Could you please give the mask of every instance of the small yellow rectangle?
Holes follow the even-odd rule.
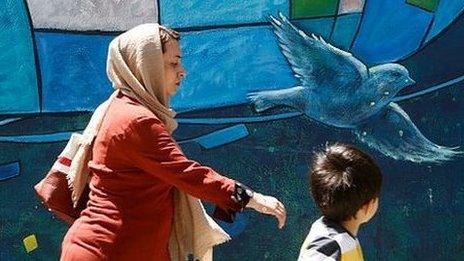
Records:
[[[38,247],[37,239],[35,235],[33,234],[23,239],[23,241],[25,248],[27,252],[28,253],[29,253],[34,250]]]

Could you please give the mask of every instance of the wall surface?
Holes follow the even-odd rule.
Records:
[[[4,51],[0,55],[0,260],[56,260],[67,227],[43,208],[31,188],[42,178],[63,148],[71,132],[83,130],[96,106],[107,98],[112,89],[105,72],[107,45],[119,33],[141,23],[158,21],[182,33],[183,62],[188,74],[172,103],[181,127],[173,134],[187,155],[264,193],[275,195],[283,201],[289,211],[286,229],[279,231],[274,219],[248,211],[240,214],[234,224],[220,223],[232,236],[233,240],[215,249],[216,260],[295,260],[302,242],[312,222],[319,216],[308,190],[308,162],[313,152],[328,142],[341,141],[355,144],[372,155],[383,169],[384,183],[379,212],[371,222],[363,227],[359,235],[366,260],[464,260],[464,159],[457,153],[464,145],[464,15],[464,2],[456,0],[289,0],[209,1],[151,0],[70,1],[8,0],[0,2],[0,45]],[[311,73],[297,68],[314,62],[314,53],[305,50],[302,55],[287,60],[272,29],[270,15],[278,18],[280,13],[307,35],[316,34],[334,46],[352,54],[369,67],[387,63],[397,63],[404,66],[416,83],[401,90],[381,106],[371,100],[369,89],[351,96],[350,101],[379,106],[375,114],[362,118],[363,111],[340,102],[345,90],[329,84],[305,86],[295,74],[303,78]],[[318,90],[299,98],[313,105],[311,111],[292,106],[291,97],[282,105],[260,113],[246,96],[252,92],[269,91],[270,98],[282,97],[279,91],[297,85]],[[337,119],[337,110],[348,111],[355,118],[360,117],[362,122]],[[292,53],[306,47],[290,43],[283,43]],[[341,68],[331,67],[336,76]]]

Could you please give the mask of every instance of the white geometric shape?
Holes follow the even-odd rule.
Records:
[[[349,13],[362,12],[363,10],[364,2],[366,1],[362,0],[340,0],[339,9],[339,14]]]
[[[33,23],[34,28],[49,29],[78,30],[76,31],[124,31],[143,23],[152,23],[158,21],[158,10],[157,1],[151,0],[55,0],[27,0]]]

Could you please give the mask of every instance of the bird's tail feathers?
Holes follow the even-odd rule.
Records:
[[[414,124],[406,113],[396,103],[390,103],[386,110],[371,118],[365,123],[358,127],[355,132],[359,140],[389,157],[400,160],[405,160],[415,162],[433,162],[438,163],[450,160],[464,153],[457,147],[446,147],[435,144],[426,138]]]

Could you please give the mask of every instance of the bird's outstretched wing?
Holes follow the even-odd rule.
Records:
[[[324,41],[324,39],[314,36],[310,37],[304,32],[293,25],[285,16],[280,13],[280,20],[270,15],[270,21],[273,27],[283,53],[290,64],[293,71],[305,87],[314,87],[328,84],[343,87],[358,87],[368,75],[367,68],[364,64],[349,53],[335,47]]]
[[[404,110],[395,103],[390,103],[383,112],[371,118],[356,130],[356,134],[359,139],[371,147],[392,158],[402,160],[406,160],[416,162],[440,162],[448,160],[462,153],[455,148],[444,147],[433,143],[426,138],[414,124]]]

